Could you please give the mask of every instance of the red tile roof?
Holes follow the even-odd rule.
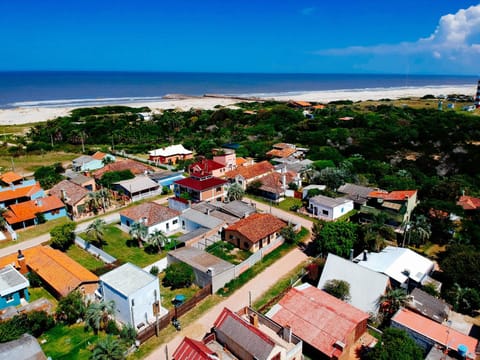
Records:
[[[104,167],[93,172],[93,176],[97,179],[101,178],[106,172],[117,171],[130,170],[133,174],[137,175],[138,174],[142,174],[146,172],[154,172],[153,168],[140,162],[129,159],[120,160],[105,166]]]
[[[63,180],[52,187],[48,192],[51,196],[52,195],[56,196],[61,199],[63,198],[63,190],[67,197],[63,201],[67,204],[74,206],[88,195],[89,191],[83,187],[69,180]]]
[[[418,190],[404,190],[400,191],[393,191],[389,193],[386,191],[373,191],[367,196],[377,198],[381,198],[387,201],[402,201],[415,195],[416,195],[417,191]]]
[[[241,166],[247,162],[247,160],[245,158],[241,157],[236,157],[236,164],[237,166]]]
[[[461,206],[464,210],[475,210],[480,209],[480,199],[478,198],[473,197],[469,196],[461,196],[457,202],[457,205]]]
[[[120,212],[120,215],[124,216],[136,222],[140,221],[144,217],[146,220],[145,225],[148,227],[155,225],[173,218],[179,216],[180,212],[176,210],[167,207],[153,202],[148,202],[124,210]]]
[[[64,203],[56,196],[52,195],[47,197],[41,198],[20,203],[10,205],[8,210],[4,213],[4,218],[10,225],[18,223],[24,221],[31,220],[35,218],[37,213],[46,213],[53,210],[60,209],[65,207]]]
[[[189,168],[190,173],[193,175],[202,176],[200,175],[211,174],[213,170],[214,171],[220,169],[225,168],[225,165],[219,163],[215,161],[208,159],[204,159],[191,165]]]
[[[262,176],[271,172],[274,171],[274,166],[267,161],[262,161],[262,162],[247,166],[241,166],[234,170],[225,173],[225,177],[234,179],[238,175],[243,177],[247,180]]]
[[[184,338],[173,354],[173,359],[178,360],[209,360],[214,359],[215,352],[209,349],[203,342],[199,341],[186,337]]]
[[[276,194],[283,193],[283,185],[282,181],[283,175],[277,172],[273,172],[263,177],[259,181],[263,184],[260,188],[261,190]],[[289,170],[285,174],[286,182],[286,187],[288,190],[288,184],[295,180],[295,174]]]
[[[296,152],[296,150],[292,148],[287,148],[283,149],[272,149],[265,154],[271,157],[284,158],[286,158],[290,156]]]
[[[92,155],[90,156],[94,159],[99,160],[103,160],[106,155],[105,153],[98,151],[96,152]]]
[[[49,246],[36,246],[22,251],[27,266],[35,272],[50,286],[61,296],[65,296],[72,291],[76,289],[82,284],[98,282],[98,277],[62,252],[54,249]],[[0,266],[14,263],[18,268],[17,257],[16,252],[0,259]]]
[[[216,187],[224,185],[228,181],[214,177],[212,177],[202,180],[190,177],[191,178],[187,178],[175,181],[175,184],[178,184],[184,187],[192,189],[198,191],[204,191]]]
[[[292,101],[292,103],[299,106],[306,107],[311,106],[311,103],[304,101]]]
[[[447,342],[449,348],[457,350],[459,345],[466,345],[469,353],[474,353],[478,343],[478,340],[472,337],[463,334],[453,329],[429,319],[410,310],[402,308],[396,313],[392,319],[392,323],[397,323],[418,333],[432,340],[436,343],[447,347]]]
[[[251,215],[246,218],[242,219],[227,228],[226,227],[226,231],[236,231],[254,243],[255,243],[268,236],[269,235],[279,231],[288,225],[283,221],[270,214],[264,214],[256,213]]]
[[[293,333],[299,337],[304,341],[320,351],[330,357],[339,350],[334,346],[337,341],[341,341],[348,346],[346,342],[350,334],[355,333],[358,325],[368,319],[369,314],[359,310],[351,305],[340,300],[317,288],[309,285],[304,285],[300,288],[291,288],[278,304],[280,308],[270,318],[283,326],[289,325],[292,329]],[[356,334],[358,337],[362,334]]]
[[[4,202],[10,200],[16,199],[24,197],[30,197],[36,193],[43,190],[42,189],[37,181],[34,185],[26,186],[13,189],[7,190],[0,192],[0,202]]]
[[[22,176],[14,172],[10,171],[5,173],[0,176],[0,180],[7,184],[11,184],[18,181],[22,180],[23,178]]]

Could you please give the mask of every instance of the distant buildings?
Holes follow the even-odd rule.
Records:
[[[316,217],[327,220],[335,220],[349,212],[354,209],[354,205],[353,201],[346,198],[332,198],[322,195],[318,195],[309,199],[309,205],[308,210]]]
[[[178,231],[180,228],[179,218],[180,212],[154,202],[148,202],[125,209],[120,212],[120,220],[122,228],[125,228],[128,232],[134,223],[142,224],[146,226],[148,234],[150,234],[156,231],[161,231],[167,235]]]
[[[185,149],[182,144],[177,144],[179,145],[174,145],[149,151],[149,160],[150,160],[158,164],[175,164],[179,161],[183,161],[185,160],[192,159],[193,155],[192,151]]]
[[[76,172],[84,172],[93,171],[104,167],[105,163],[105,158],[114,163],[115,159],[114,155],[106,154],[101,152],[97,152],[92,155],[82,155],[78,157],[72,161],[72,170]]]

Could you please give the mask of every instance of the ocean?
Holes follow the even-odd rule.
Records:
[[[180,94],[200,96],[206,94],[216,94],[246,96],[266,96],[283,95],[314,91],[331,90],[356,90],[380,88],[402,88],[407,87],[467,85],[476,84],[478,80],[476,76],[369,74],[271,74],[249,73],[184,73],[162,72],[73,72],[37,71],[33,72],[0,72],[0,108],[31,107],[59,107],[105,105],[119,103],[158,101],[168,94]]]

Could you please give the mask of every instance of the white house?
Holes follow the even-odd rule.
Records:
[[[129,324],[139,329],[151,323],[156,319],[156,314],[161,317],[168,311],[161,307],[160,298],[159,278],[130,263],[127,263],[101,276],[100,277],[100,293],[104,302],[113,301],[115,304],[115,319],[125,324]]]
[[[180,212],[162,205],[152,202],[148,202],[124,210],[120,212],[121,227],[128,232],[133,223],[143,223],[148,229],[148,235],[156,231],[161,231],[167,235],[179,231],[180,227],[179,218]]]
[[[354,201],[344,198],[332,198],[322,195],[318,195],[309,199],[309,206],[308,210],[315,216],[322,219],[329,220],[335,220],[340,217],[346,214],[354,209]]]

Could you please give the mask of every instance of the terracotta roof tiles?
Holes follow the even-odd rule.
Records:
[[[146,172],[153,172],[153,168],[140,162],[129,159],[120,160],[105,166],[104,167],[93,172],[93,176],[97,179],[101,178],[105,172],[130,170],[134,174],[142,174]]]
[[[36,193],[42,191],[40,185],[37,181],[34,185],[19,187],[18,187],[14,189],[7,190],[0,192],[0,202],[4,202],[10,200],[16,199],[24,197],[30,197]]]
[[[55,185],[49,190],[49,194],[56,196],[61,199],[63,198],[63,191],[65,192],[66,198],[62,200],[66,203],[73,206],[83,199],[88,195],[89,191],[83,187],[69,180],[62,180],[61,182]]]
[[[54,210],[64,208],[65,206],[59,198],[55,196],[47,196],[49,197],[40,198],[16,204],[10,205],[8,210],[4,213],[4,217],[6,221],[10,224],[15,224],[24,221],[30,220],[35,218],[37,213],[45,213]]]
[[[22,180],[23,178],[22,176],[14,172],[10,171],[5,173],[0,176],[0,180],[7,184],[11,184],[18,181]]]
[[[242,176],[247,180],[262,176],[274,171],[274,166],[267,161],[262,161],[262,162],[247,166],[241,166],[234,170],[225,173],[226,178],[234,178],[238,175]]]
[[[283,221],[270,214],[264,214],[256,213],[251,215],[246,218],[240,220],[234,224],[229,226],[225,231],[236,231],[247,238],[251,241],[255,243],[259,241],[269,235],[279,231],[288,225]]]
[[[144,217],[146,222],[144,224],[148,227],[155,225],[173,218],[179,216],[180,212],[178,211],[153,202],[148,202],[124,210],[120,212],[120,215],[124,216],[138,223]]]

